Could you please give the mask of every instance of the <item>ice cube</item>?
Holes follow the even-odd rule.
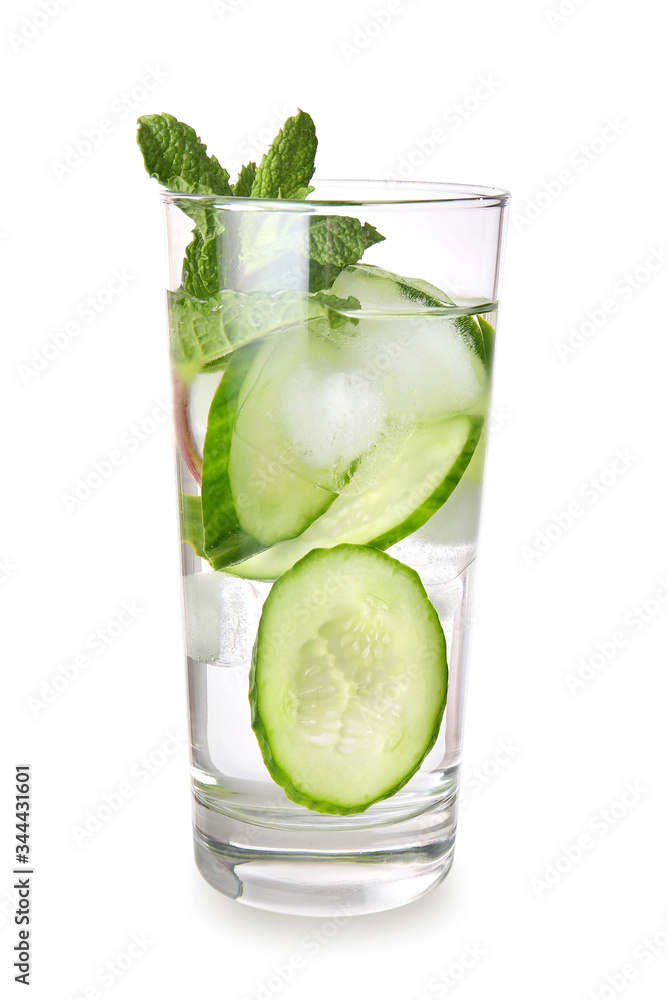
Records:
[[[353,369],[337,371],[330,366],[308,363],[299,366],[285,382],[281,419],[289,441],[305,463],[316,468],[347,467],[370,447],[383,431],[386,420],[383,404],[375,386]]]
[[[438,316],[360,319],[358,327],[345,330],[340,334],[341,346],[364,359],[364,370],[367,376],[374,371],[381,372],[393,382],[395,388],[402,397],[402,404],[419,421],[432,421],[452,413],[466,411],[483,401],[487,383],[484,367],[473,349],[465,326],[473,321],[467,317],[451,318]]]
[[[188,655],[197,661],[224,666],[232,666],[247,662],[251,657],[262,607],[263,597],[257,589],[247,581],[228,576],[224,573],[211,571],[191,574],[184,577],[185,621],[186,645]]]

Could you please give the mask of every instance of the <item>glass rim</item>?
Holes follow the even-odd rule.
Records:
[[[182,202],[201,202],[213,207],[256,210],[307,211],[311,208],[332,208],[376,206],[386,207],[420,205],[467,208],[501,207],[507,205],[511,198],[510,192],[503,188],[459,183],[401,180],[374,180],[321,178],[317,180],[315,186],[315,196],[319,185],[334,185],[340,189],[348,188],[357,193],[356,197],[335,198],[273,199],[176,192],[161,188],[158,194],[164,205],[177,205]],[[369,192],[369,196],[363,197],[364,191]]]

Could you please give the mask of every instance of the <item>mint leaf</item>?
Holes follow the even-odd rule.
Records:
[[[207,194],[232,195],[229,183],[229,174],[220,164],[215,156],[209,156],[206,152],[206,146],[191,127],[177,120],[174,116],[167,114],[142,115],[138,120],[137,141],[143,156],[146,169],[150,175],[169,190],[190,194]]]
[[[333,294],[327,293],[323,291],[319,291],[310,296],[311,301],[322,305],[326,310],[327,319],[331,328],[334,329],[346,323],[358,324],[358,318],[347,316],[343,314],[348,311],[357,310],[361,309],[361,304],[359,300],[353,296],[349,296],[343,299]]]
[[[291,198],[294,200],[303,200],[311,193],[315,190],[315,186],[309,185],[308,186],[298,189],[292,194]]]
[[[314,170],[314,161],[317,145],[314,123],[308,114],[300,110],[296,116],[288,118],[259,165],[251,190],[251,197],[278,199],[282,198],[291,199],[304,197]]]
[[[206,147],[192,128],[168,114],[144,115],[138,119],[137,141],[142,153],[148,173],[171,191],[188,194],[232,195],[228,174],[215,157],[207,154]],[[207,210],[206,206],[181,204],[182,209],[195,220],[198,227],[185,253],[183,283],[189,294],[201,298],[208,298],[220,285],[217,261],[217,230],[214,210]]]
[[[347,319],[341,312],[360,308],[360,302],[352,296],[345,299],[321,292],[311,295],[291,290],[282,290],[274,293],[258,292],[245,293],[229,290],[219,290],[205,302],[194,300],[181,292],[169,293],[170,338],[172,362],[182,379],[187,383],[200,371],[218,371],[227,367],[228,356],[239,347],[278,331],[310,321],[324,320],[333,330]],[[353,317],[346,321],[357,322]]]
[[[205,238],[199,229],[195,229],[193,239],[190,244],[186,247],[183,265],[182,282],[185,291],[190,295],[199,299],[206,299],[212,295],[218,290],[220,282],[219,277],[217,251],[217,232]]]
[[[318,263],[342,267],[357,262],[368,247],[385,239],[371,224],[362,224],[355,218],[334,216],[318,218],[312,221],[310,229],[310,257]]]
[[[359,260],[367,248],[385,238],[371,225],[348,217],[293,218],[289,220],[273,217],[241,219],[230,233],[213,206],[173,199],[197,224],[183,261],[182,288],[187,295],[204,302],[214,296],[223,285],[256,279],[266,290],[274,290],[278,281],[319,291],[329,288],[343,267]],[[209,156],[203,143],[192,128],[167,114],[141,116],[138,121],[137,139],[149,174],[175,193],[304,200],[314,189],[309,183],[313,173],[317,142],[313,120],[302,110],[286,121],[257,168],[253,161],[243,166],[232,189],[228,174],[214,156]],[[225,276],[221,272],[221,259],[224,252]]]
[[[386,239],[373,226],[353,218],[341,216],[319,217],[311,221],[309,242],[310,264],[310,287],[314,290],[329,288],[343,267],[358,261],[368,247]]]
[[[243,197],[250,197],[257,170],[256,162],[251,162],[241,167],[238,178],[233,189],[233,195]]]

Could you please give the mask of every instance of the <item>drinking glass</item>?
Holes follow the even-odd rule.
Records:
[[[498,188],[415,182],[317,181],[315,192],[300,201],[161,193],[166,215],[169,279],[168,294],[178,476],[196,862],[203,877],[221,893],[254,906],[287,913],[324,915],[368,913],[402,905],[434,889],[452,867],[469,632],[502,246],[509,195]],[[364,584],[366,568],[376,566],[382,580],[399,577],[406,583],[386,635],[376,630],[388,603],[380,584]],[[421,687],[425,671],[438,672],[446,686],[444,709]],[[446,645],[446,663],[429,664],[423,629]],[[271,740],[300,748],[288,765],[274,764]],[[269,685],[284,683],[284,694],[260,703],[259,669]],[[357,653],[343,662],[346,638],[328,621],[358,633]],[[417,747],[414,767],[394,761],[395,743]],[[359,265],[350,246],[362,234],[372,233]],[[335,560],[348,559],[349,574],[337,583]],[[277,580],[288,598],[281,607],[271,596]],[[352,801],[357,783],[370,790],[359,802]],[[336,617],[338,605],[347,607],[349,624]],[[306,774],[314,773],[319,793],[310,791]],[[313,615],[321,625],[314,647]]]

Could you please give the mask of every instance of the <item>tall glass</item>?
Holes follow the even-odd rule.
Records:
[[[307,200],[281,201],[164,194],[168,239],[170,342],[174,385],[196,860],[203,877],[225,895],[265,909],[302,914],[368,913],[399,906],[433,889],[452,867],[469,628],[502,244],[509,194],[499,189],[407,182],[319,181]],[[349,265],[366,244],[359,266]]]

